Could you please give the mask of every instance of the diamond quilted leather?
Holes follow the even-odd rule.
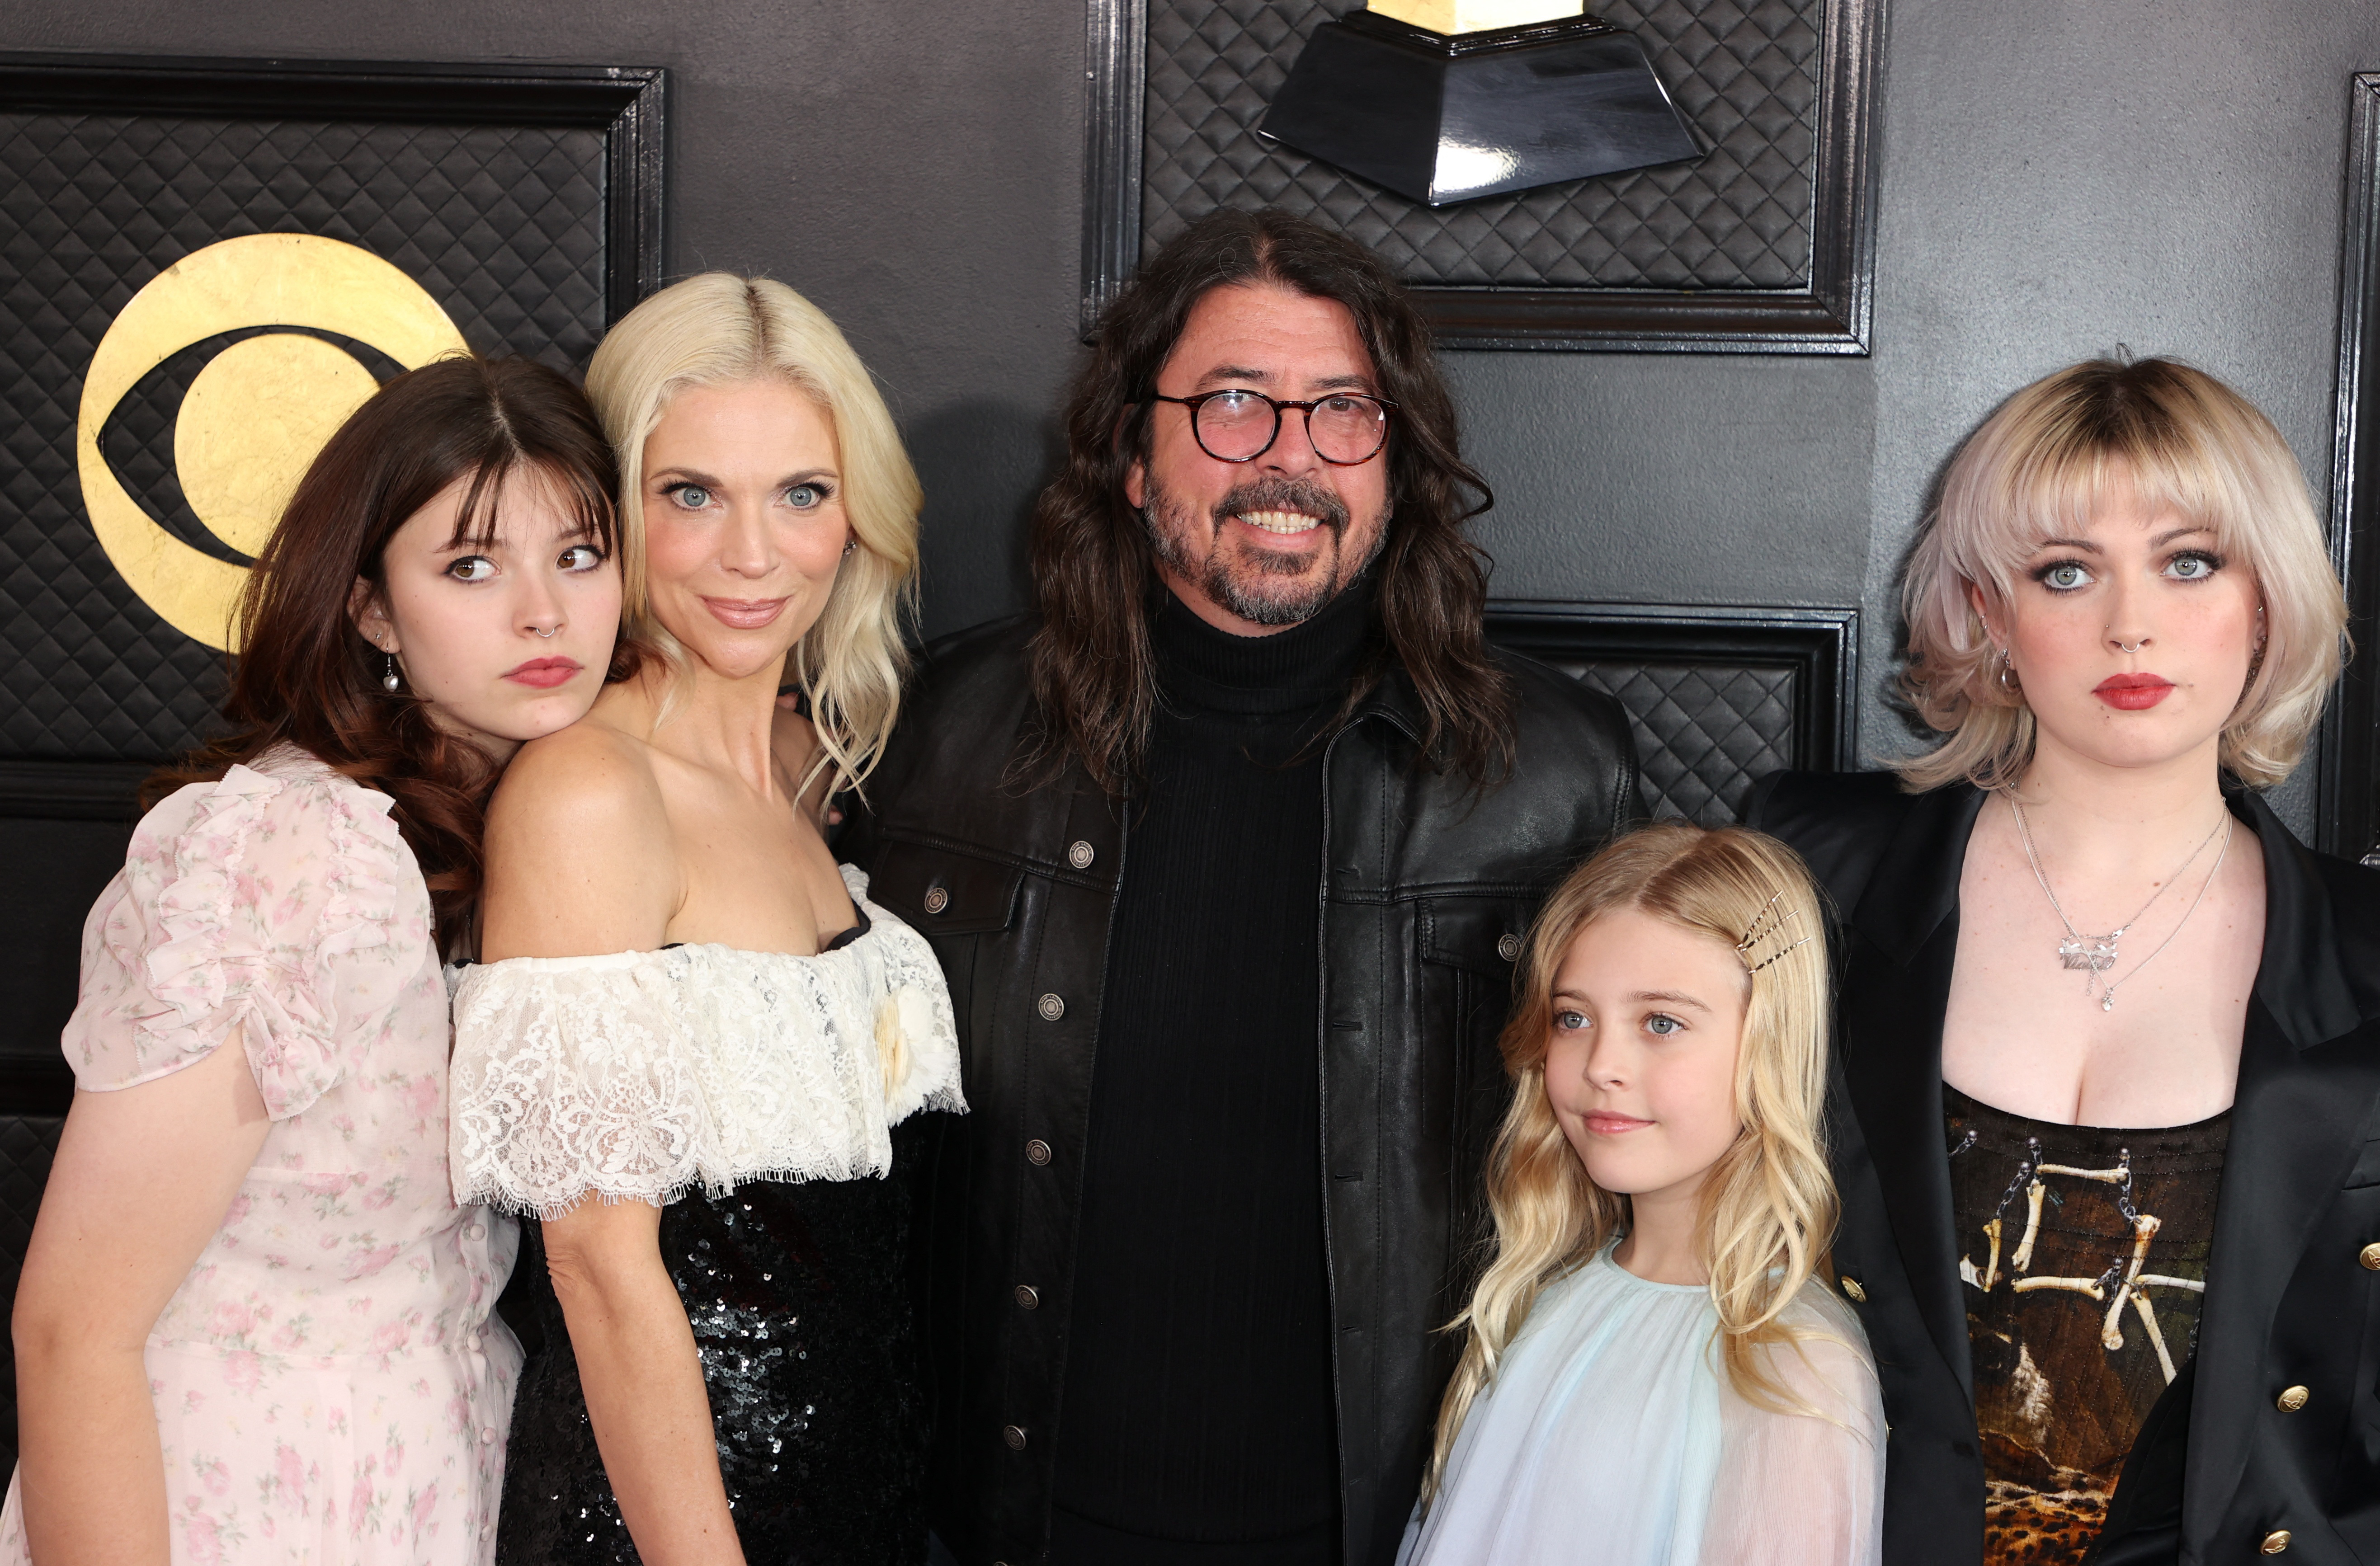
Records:
[[[220,695],[220,657],[162,623],[116,577],[84,517],[72,446],[83,371],[108,322],[139,288],[181,256],[222,238],[256,232],[304,231],[358,244],[412,274],[480,351],[521,351],[574,369],[591,352],[603,321],[603,136],[597,130],[0,113],[0,755],[143,761],[192,744]],[[134,492],[170,529],[196,532],[153,440],[130,438],[164,431],[202,357],[180,355],[119,407],[106,447]]]
[[[1712,152],[1694,163],[1592,178],[1433,210],[1256,137],[1253,130],[1315,27],[1357,7],[1359,0],[1149,0],[1142,204],[1144,257],[1217,205],[1275,205],[1320,218],[1371,248],[1412,283],[1429,285],[1733,289],[1804,287],[1811,282],[1818,57],[1824,0],[1608,0],[1588,9],[1635,34],[1675,101]]]
[[[1555,659],[1549,664],[1615,698],[1628,712],[1639,754],[1646,802],[1658,819],[1684,819],[1707,827],[1735,823],[1751,784],[1768,771],[1814,762],[1793,755],[1795,671],[1790,667],[1643,663]]]
[[[64,1123],[62,1117],[0,1115],[0,1312],[12,1307],[14,1293],[50,1166]],[[0,1466],[13,1469],[16,1456],[17,1402],[12,1354],[0,1354]]]

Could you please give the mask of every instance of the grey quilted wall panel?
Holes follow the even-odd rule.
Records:
[[[1753,783],[1768,771],[1791,766],[1824,766],[1824,760],[1792,754],[1796,671],[1776,666],[1718,667],[1699,664],[1568,661],[1556,659],[1551,665],[1614,697],[1628,712],[1638,749],[1646,801],[1657,818],[1682,818],[1705,826],[1733,824]]]
[[[1213,207],[1272,204],[1321,217],[1377,251],[1411,282],[1438,285],[1784,290],[1810,285],[1819,51],[1825,0],[1611,0],[1588,9],[1635,34],[1683,113],[1712,151],[1698,162],[1583,180],[1433,210],[1256,138],[1254,128],[1314,28],[1359,6],[1356,0],[1149,0],[1142,204],[1144,256]]]
[[[257,232],[309,232],[359,245],[406,271],[438,300],[476,349],[528,352],[563,367],[581,366],[602,330],[604,142],[598,130],[0,113],[0,756],[145,761],[185,747],[201,732],[220,694],[221,657],[163,624],[118,578],[88,526],[74,466],[73,434],[84,369],[113,316],[152,277],[187,253],[224,238]],[[103,445],[131,491],[168,529],[222,553],[189,517],[161,457],[182,393],[209,355],[180,354],[120,404]]]

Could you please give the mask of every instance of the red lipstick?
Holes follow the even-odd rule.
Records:
[[[2149,672],[2109,676],[2095,688],[2094,694],[2110,706],[2121,710],[2132,711],[2144,710],[2156,705],[2174,688],[2170,682]]]
[[[704,596],[702,601],[710,613],[724,625],[735,629],[751,630],[764,628],[776,619],[789,600],[785,598],[747,601]]]
[[[577,661],[554,655],[528,661],[507,672],[503,677],[535,688],[550,689],[565,683],[584,667]]]

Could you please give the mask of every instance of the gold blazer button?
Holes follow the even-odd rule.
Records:
[[[2309,1400],[2310,1394],[2309,1389],[2301,1385],[2288,1387],[2276,1400],[2276,1405],[2281,1413],[2294,1413],[2303,1408]]]
[[[1846,1296],[1855,1303],[1865,1303],[1866,1295],[1864,1287],[1852,1277],[1846,1275],[1839,1279],[1842,1291]]]
[[[2290,1544],[2292,1536],[2289,1530],[2281,1529],[2267,1534],[2260,1544],[2260,1553],[2266,1555],[2277,1555],[2285,1551]]]
[[[2359,1259],[2362,1267],[2369,1270],[2380,1271],[2380,1243],[2374,1243],[2363,1247],[2359,1254]]]

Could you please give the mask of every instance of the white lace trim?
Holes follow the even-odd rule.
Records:
[[[590,1196],[666,1203],[699,1186],[715,1196],[749,1180],[847,1179],[885,1174],[891,1165],[890,1127],[924,1108],[964,1112],[955,1029],[944,978],[924,937],[865,898],[867,876],[846,866],[843,877],[871,928],[844,948],[808,958],[709,945],[573,958],[509,960],[466,969],[456,988],[449,1151],[456,1199],[550,1219]]]

